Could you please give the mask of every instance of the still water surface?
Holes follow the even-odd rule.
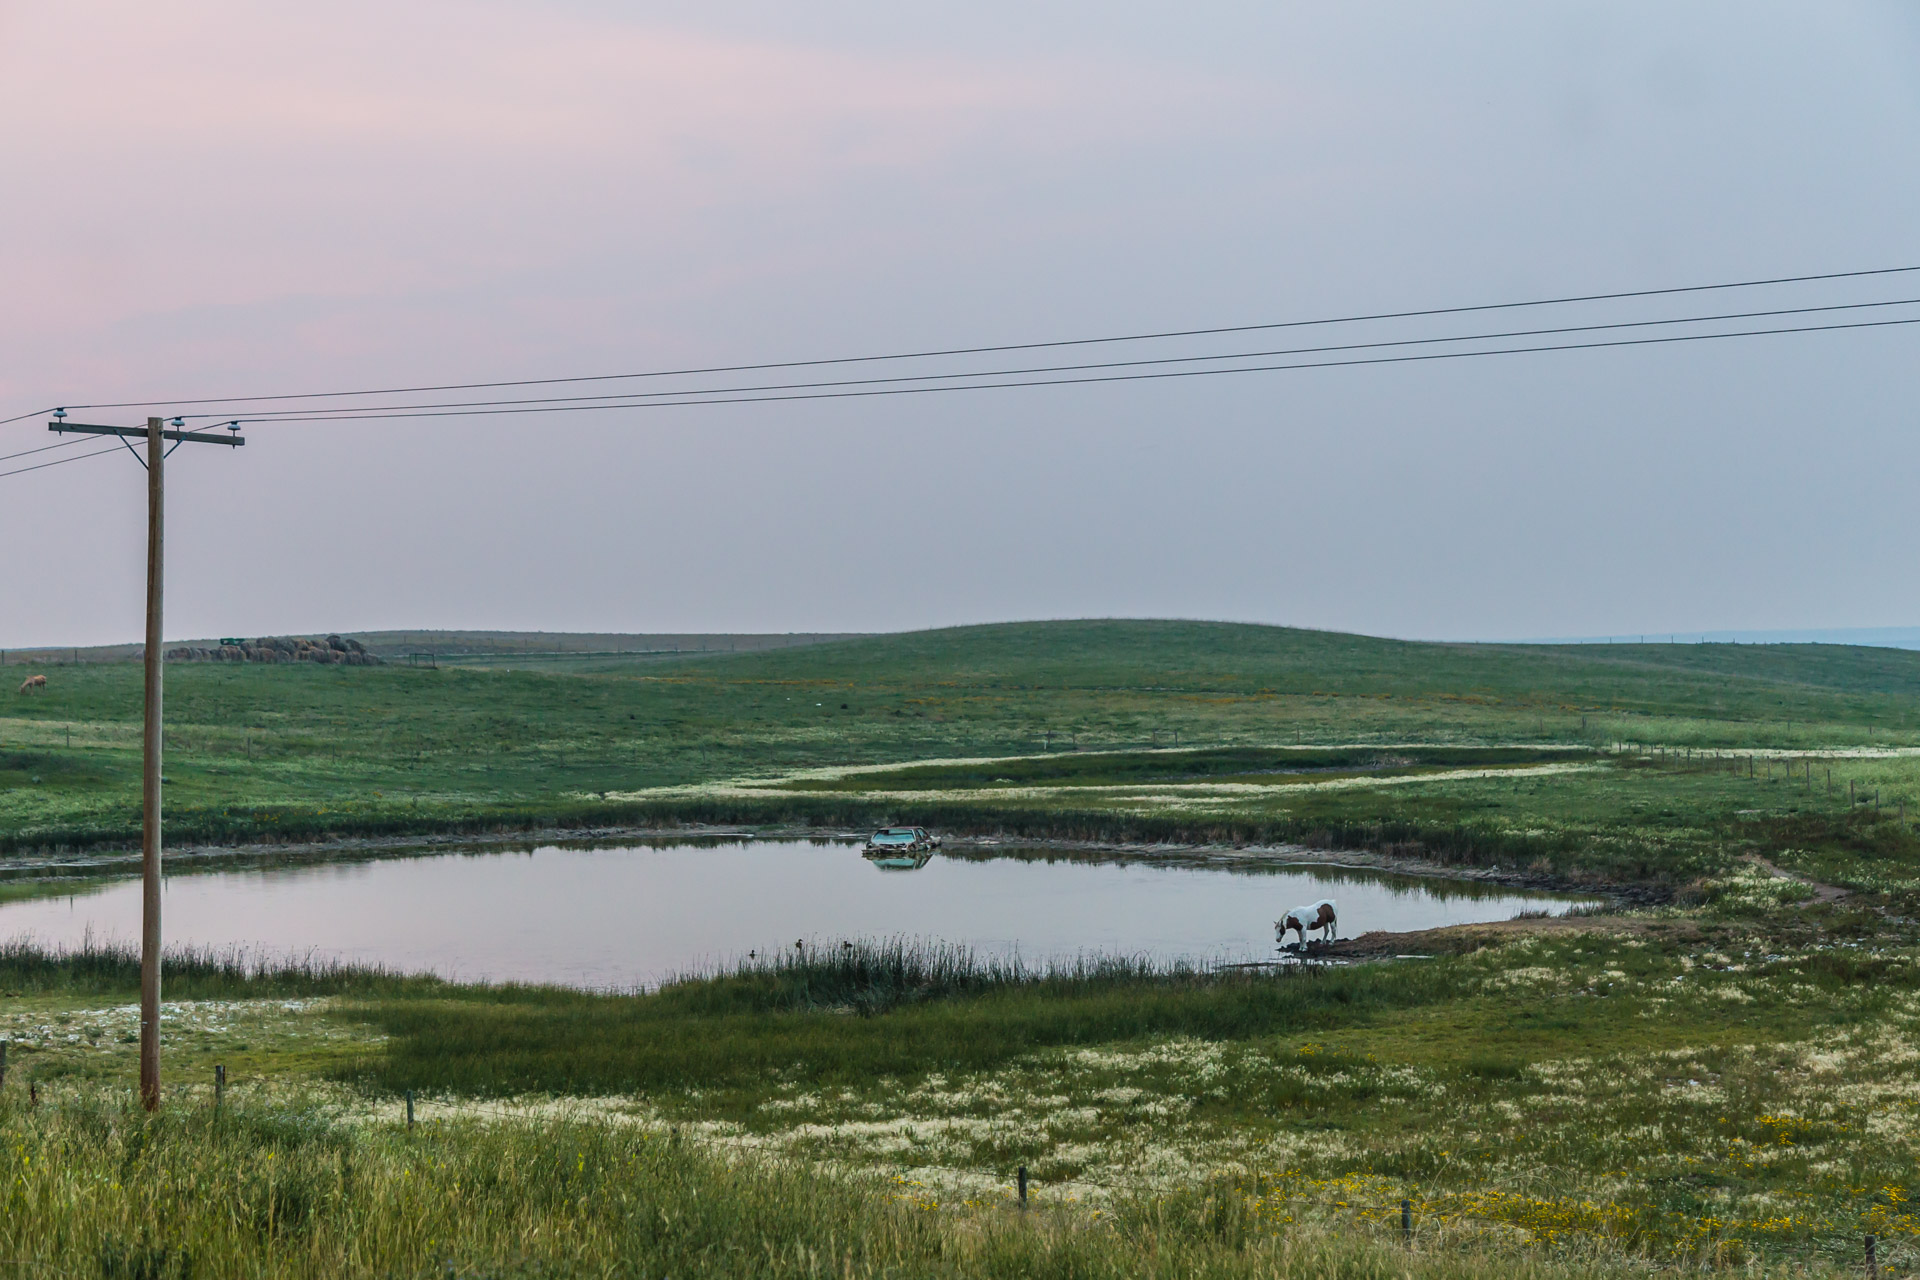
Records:
[[[632,987],[808,939],[809,943],[909,935],[1040,960],[1092,951],[1204,960],[1272,959],[1274,920],[1288,908],[1329,896],[1339,903],[1342,936],[1506,919],[1526,910],[1565,911],[1578,899],[1314,867],[1226,868],[1075,859],[1033,854],[935,856],[919,870],[883,871],[864,861],[857,845],[802,841],[755,841],[453,853],[283,868],[174,875],[165,880],[164,919],[169,944],[245,947],[352,959],[455,978],[544,982],[598,988]],[[71,897],[37,898],[0,905],[0,939],[29,935],[46,945],[139,937],[139,883],[130,879]]]

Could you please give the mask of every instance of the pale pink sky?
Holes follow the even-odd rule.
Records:
[[[415,0],[408,4],[0,2],[0,418],[56,403],[598,372],[1248,321],[1920,262],[1920,20],[1908,3],[1058,6],[676,5]],[[252,428],[247,449],[174,455],[170,634],[443,626],[664,630],[889,628],[1014,617],[1135,614],[1236,617],[1423,636],[1915,623],[1907,529],[1916,330],[1260,380],[566,419]],[[142,477],[130,459],[107,458],[0,480],[0,645],[123,640],[139,633]],[[0,454],[45,442],[39,421],[0,427]]]

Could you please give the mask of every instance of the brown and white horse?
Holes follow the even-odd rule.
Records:
[[[1276,924],[1276,939],[1283,949],[1286,945],[1286,935],[1290,932],[1298,932],[1300,948],[1303,952],[1307,945],[1307,935],[1310,930],[1320,930],[1323,940],[1337,939],[1337,909],[1334,900],[1322,900],[1309,906],[1295,908],[1282,917]]]
[[[45,689],[47,685],[47,677],[43,674],[37,674],[25,679],[18,690],[22,695],[36,689]]]

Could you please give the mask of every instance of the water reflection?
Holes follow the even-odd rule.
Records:
[[[626,988],[773,948],[900,935],[943,940],[1036,960],[1088,951],[1234,962],[1273,958],[1273,922],[1292,905],[1337,896],[1343,936],[1510,918],[1523,911],[1564,912],[1575,900],[1465,883],[1401,878],[1318,866],[1181,864],[1012,849],[915,855],[891,869],[850,843],[814,841],[663,843],[614,848],[540,846],[513,852],[474,850],[378,860],[170,875],[164,889],[169,942],[337,955],[454,977]],[[77,943],[85,934],[134,941],[139,935],[138,882],[120,881],[87,895],[0,903],[0,939],[30,934],[46,944]]]
[[[904,853],[869,847],[861,854],[871,865],[883,871],[908,871],[922,869],[931,860],[932,851],[928,849]]]

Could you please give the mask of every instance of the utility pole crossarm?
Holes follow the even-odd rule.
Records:
[[[145,440],[150,438],[150,429],[74,423],[59,421],[49,423],[49,430],[56,433],[74,433],[119,436]],[[211,433],[167,429],[159,432],[160,439],[178,442],[184,441],[225,445],[237,447],[245,444],[245,439],[237,434],[222,435]]]

